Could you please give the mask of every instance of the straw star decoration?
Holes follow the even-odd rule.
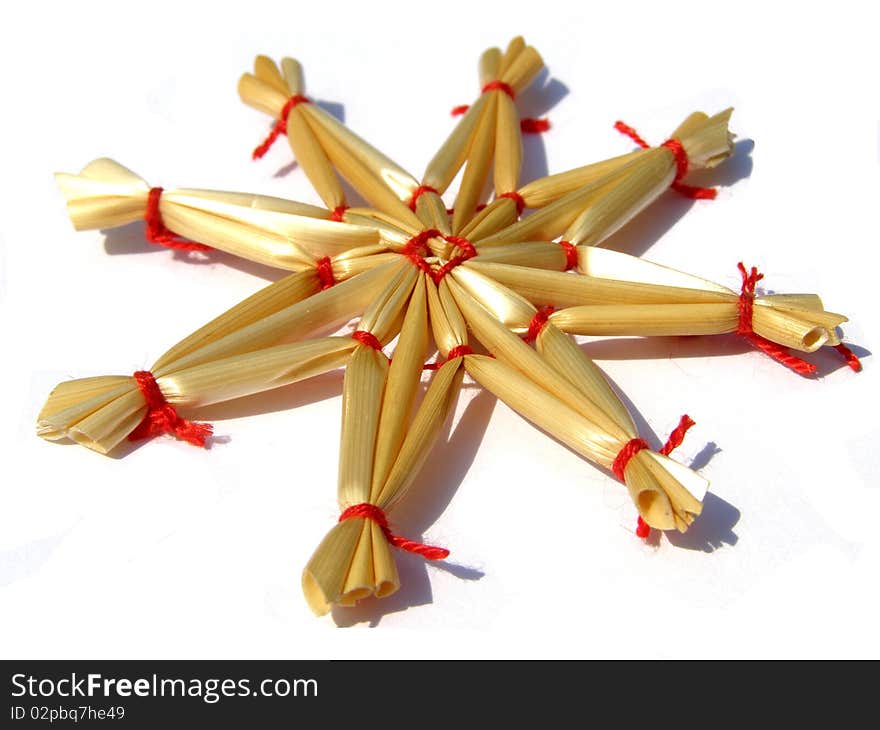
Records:
[[[304,594],[315,613],[395,591],[400,584],[391,547],[435,560],[447,557],[447,550],[408,540],[393,532],[388,519],[396,504],[416,486],[419,469],[453,408],[465,374],[542,429],[624,483],[640,515],[638,531],[686,529],[700,513],[707,483],[699,474],[668,457],[694,421],[684,415],[663,450],[652,451],[602,372],[583,352],[570,335],[700,335],[736,332],[802,375],[814,368],[788,349],[810,352],[824,345],[836,346],[856,369],[859,361],[840,342],[836,327],[847,318],[826,311],[816,295],[757,295],[758,271],[740,266],[744,285],[739,293],[701,278],[597,247],[669,188],[693,198],[714,198],[714,190],[687,185],[689,171],[714,167],[733,154],[729,109],[713,116],[691,113],[664,143],[652,148],[627,124],[616,125],[640,147],[632,152],[519,185],[523,133],[547,130],[547,120],[520,120],[515,100],[544,67],[538,52],[518,37],[503,51],[492,47],[479,60],[480,94],[472,105],[454,110],[462,117],[418,180],[307,98],[298,62],[260,57],[238,85],[243,101],[273,117],[271,133],[252,155],[259,158],[283,136],[326,207],[246,193],[156,188],[113,160],[97,159],[80,173],[57,175],[76,229],[108,228],[144,218],[149,241],[185,251],[211,247],[294,272],[241,302],[171,348],[147,372],[66,381],[55,388],[38,418],[38,434],[47,439],[69,438],[105,454],[125,439],[167,434],[204,446],[212,428],[181,417],[178,412],[286,385],[345,366],[338,488],[340,515],[302,573]],[[350,207],[340,177],[348,181],[367,205]],[[462,173],[451,211],[440,197]],[[431,376],[420,402],[417,397],[426,370]],[[357,319],[354,330],[339,335],[339,327]],[[490,175],[495,194],[483,202]]]

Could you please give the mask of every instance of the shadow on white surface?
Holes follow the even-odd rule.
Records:
[[[735,335],[695,335],[690,336],[615,337],[589,341],[581,344],[581,348],[589,357],[598,361],[609,360],[648,360],[682,358],[698,358],[739,355],[750,352],[754,352],[754,348],[743,338]]]
[[[474,397],[467,406],[453,431],[450,422],[422,468],[412,498],[405,500],[392,516],[393,529],[409,538],[421,541],[423,532],[434,523],[444,511],[456,493],[473,462],[489,423],[496,401],[490,393],[484,391]],[[347,627],[364,622],[375,628],[385,615],[432,603],[433,597],[428,570],[440,569],[464,580],[479,580],[484,574],[476,569],[456,564],[450,560],[428,563],[420,557],[396,550],[401,587],[394,595],[382,599],[370,598],[351,608],[334,607],[332,614],[337,626]]]
[[[0,588],[35,574],[49,559],[52,554],[76,526],[76,523],[61,532],[17,546],[7,550],[0,551]]]
[[[546,116],[569,92],[569,88],[557,79],[550,77],[549,71],[544,67],[532,84],[517,99],[518,110],[522,118],[538,118]],[[542,134],[523,134],[522,138],[523,146],[523,160],[520,181],[525,182],[549,175],[549,170],[547,156]],[[550,122],[551,126],[548,133],[552,134],[553,121],[551,117]]]
[[[646,209],[602,243],[602,248],[608,248],[641,257],[661,238],[698,202],[703,205],[711,205],[713,201],[696,201],[669,190]],[[729,187],[750,176],[753,168],[751,153],[755,144],[750,138],[736,142],[733,156],[718,167],[712,170],[703,170],[687,176],[686,181],[689,185],[712,187]]]
[[[702,358],[724,356],[763,357],[772,362],[771,358],[755,349],[746,339],[734,334],[726,335],[634,337],[609,338],[581,343],[581,349],[590,357],[598,361],[609,360],[624,360]],[[814,376],[801,376],[791,372],[791,377],[823,378],[841,369],[848,369],[848,365],[841,355],[829,347],[823,347],[812,353],[793,353],[816,365],[817,371]],[[864,347],[847,343],[847,345],[862,362],[873,354]],[[779,368],[789,372],[785,366],[778,364]]]
[[[742,515],[738,509],[710,491],[705,495],[702,512],[686,533],[671,531],[663,534],[674,547],[710,553],[727,545],[732,547],[738,543],[738,537],[733,530]]]
[[[154,253],[172,257],[183,265],[186,264],[200,266],[221,264],[272,282],[276,281],[291,273],[280,269],[271,267],[244,259],[218,250],[204,251],[188,251],[172,250],[160,245],[150,243],[145,237],[143,223],[135,222],[127,225],[100,231],[105,236],[104,247],[108,255],[137,255]]]

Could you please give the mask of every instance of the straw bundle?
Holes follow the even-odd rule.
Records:
[[[418,471],[448,415],[463,377],[458,362],[446,362],[435,375],[411,423],[411,413],[426,354],[428,329],[427,290],[435,287],[429,278],[421,274],[409,300],[395,354],[390,367],[383,355],[362,344],[355,352],[346,371],[343,393],[343,416],[338,485],[338,500],[342,516],[318,547],[303,572],[302,585],[308,604],[318,614],[324,613],[333,605],[351,605],[370,595],[385,596],[397,590],[400,580],[389,547],[396,546],[435,560],[446,556],[446,551],[405,540],[392,534],[387,522],[387,515],[414,483]],[[358,327],[369,332],[374,323],[365,317]],[[386,306],[386,317],[393,310]]]
[[[341,366],[357,343],[346,337],[330,337],[278,345],[278,341],[300,339],[321,329],[349,321],[380,295],[415,277],[409,269],[398,263],[383,266],[323,292],[315,272],[295,273],[261,290],[183,340],[159,358],[150,370],[133,376],[101,376],[63,382],[52,391],[38,417],[37,434],[48,440],[68,438],[96,451],[107,453],[150,420],[164,419],[162,428],[139,430],[138,435],[156,435],[161,429],[202,446],[210,430],[190,428],[187,422],[163,406],[194,408],[276,388]]]
[[[465,266],[513,290],[535,304],[563,307],[550,315],[550,322],[570,334],[630,336],[719,334],[743,331],[743,295],[719,284],[625,254],[583,245],[577,247],[580,275],[574,276],[552,271],[539,271],[501,264],[470,261]],[[840,338],[836,328],[848,320],[845,316],[824,310],[821,299],[813,294],[775,294],[750,296],[749,331],[780,346],[811,353],[824,345],[839,346]]]
[[[254,74],[246,73],[239,79],[238,92],[243,102],[268,114],[277,121],[267,142],[284,133],[298,162],[329,209],[340,210],[347,206],[337,172],[351,184],[371,205],[408,223],[417,223],[417,219],[406,204],[418,187],[418,182],[397,164],[363,140],[305,96],[301,65],[295,59],[283,58],[279,66],[265,56],[258,56],[254,62]],[[262,146],[255,151],[255,157],[262,156]]]
[[[38,417],[37,434],[49,440],[68,438],[104,454],[128,439],[167,433],[204,446],[212,427],[189,421],[177,412],[290,384],[334,368],[346,366],[337,497],[341,514],[304,568],[301,586],[315,613],[394,592],[400,584],[392,546],[435,561],[448,552],[395,535],[389,521],[394,508],[417,484],[418,472],[455,403],[465,372],[526,418],[623,482],[646,526],[685,531],[701,511],[707,481],[667,456],[693,422],[685,416],[659,454],[640,438],[631,415],[602,372],[569,335],[668,335],[737,332],[795,369],[808,364],[781,352],[783,346],[809,352],[826,343],[842,349],[837,328],[847,318],[827,311],[815,295],[761,295],[755,290],[760,274],[741,266],[742,291],[596,247],[669,188],[692,197],[708,197],[711,192],[686,186],[687,172],[716,166],[733,152],[728,110],[712,116],[693,113],[659,147],[650,147],[630,127],[616,125],[643,149],[526,183],[517,189],[522,156],[521,132],[514,99],[544,67],[538,52],[516,37],[504,51],[489,48],[478,62],[482,92],[429,163],[421,183],[306,97],[300,64],[286,57],[279,65],[262,55],[238,84],[242,100],[273,117],[272,133],[253,155],[260,158],[282,134],[328,209],[266,196],[202,190],[151,188],[142,178],[109,159],[96,160],[77,175],[57,175],[76,229],[108,228],[144,219],[149,240],[174,248],[216,248],[294,273],[260,290],[174,345],[147,372],[70,380],[54,388]],[[459,172],[463,173],[453,212],[447,212],[441,196]],[[356,188],[369,207],[349,208],[341,179]],[[424,368],[435,370],[421,402],[415,406]],[[424,366],[431,335],[440,354],[436,364]],[[492,355],[475,355],[469,346],[469,331]],[[360,321],[351,335],[332,335],[355,317]],[[490,174],[495,199],[480,211]],[[397,336],[393,360],[383,350]]]
[[[533,324],[538,311],[525,300],[488,278],[462,267],[454,272],[449,287],[469,327],[497,359],[475,356],[465,357],[466,372],[515,410],[592,462],[620,473],[643,520],[652,528],[685,531],[702,509],[701,503],[707,487],[706,479],[663,455],[642,447],[621,464],[623,450],[633,442],[641,442],[632,418],[599,369],[572,340],[549,322],[540,322],[536,329]],[[526,332],[534,328],[537,351],[530,348],[513,332]]]
[[[102,158],[89,163],[79,174],[57,173],[56,180],[66,200],[69,215],[76,230],[107,229],[146,219],[148,236],[154,235],[153,228],[165,229],[164,238],[156,241],[173,248],[193,248],[191,244],[176,237],[187,239],[254,261],[278,268],[295,271],[316,266],[318,260],[352,250],[379,251],[384,249],[380,235],[374,228],[333,221],[329,211],[311,205],[263,195],[208,190],[151,188],[142,178],[113,160]]]
[[[514,103],[515,97],[533,81],[545,64],[534,48],[526,45],[522,37],[513,38],[503,54],[499,48],[490,48],[482,54],[479,63],[479,77],[483,92],[468,110],[428,165],[422,183],[434,197],[445,191],[461,168],[465,168],[460,188],[455,200],[451,232],[458,234],[473,217],[494,161],[494,187],[496,195],[511,193],[517,187],[522,159],[522,144],[519,118]]]
[[[733,153],[733,137],[727,127],[732,108],[710,117],[701,112],[692,113],[672,134],[669,141],[658,147],[645,149],[604,162],[536,180],[519,191],[527,206],[541,208],[520,221],[489,235],[470,233],[475,242],[485,246],[511,242],[554,239],[559,236],[574,244],[598,245],[624,225],[671,186],[690,194],[691,189],[681,184],[682,171],[705,169],[717,166]],[[504,205],[499,200],[489,207]]]

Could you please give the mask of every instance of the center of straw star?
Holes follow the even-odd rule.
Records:
[[[430,229],[421,232],[409,240],[400,253],[407,257],[420,269],[431,277],[435,283],[439,283],[443,277],[458,265],[477,255],[477,251],[467,239],[458,236],[446,235],[435,229]],[[436,242],[443,241],[447,244],[438,252]],[[433,246],[428,242],[435,242]]]

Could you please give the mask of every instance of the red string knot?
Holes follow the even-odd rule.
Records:
[[[548,131],[551,125],[549,119],[545,118],[524,118],[520,120],[520,128],[523,133],[528,134],[540,134]],[[516,97],[516,93],[512,86],[503,82],[497,80],[488,83],[483,88],[481,93],[486,93],[490,91],[496,90],[504,92],[510,99],[515,101]],[[458,105],[451,110],[451,116],[459,116],[464,114],[470,109],[470,105]]]
[[[163,246],[173,250],[194,251],[206,251],[211,250],[210,246],[190,241],[174,234],[165,226],[160,213],[160,201],[163,190],[160,186],[149,189],[146,209],[144,217],[146,226],[145,235],[147,240],[151,243]]]
[[[743,282],[738,302],[739,318],[736,332],[747,339],[755,347],[787,367],[802,375],[808,376],[816,373],[816,366],[799,357],[792,355],[787,349],[756,334],[753,329],[753,316],[756,284],[763,278],[763,274],[758,273],[756,266],[748,270],[741,261],[737,265]],[[858,372],[863,368],[857,355],[841,342],[833,347],[844,359],[846,363],[853,371]]]
[[[351,335],[351,337],[360,343],[377,351],[382,352],[382,344],[378,338],[368,331],[360,330],[356,330]]]
[[[332,211],[330,216],[330,220],[336,222],[343,222],[344,218],[343,219],[344,214],[350,207],[343,204],[338,206]]]
[[[625,469],[630,460],[643,449],[650,449],[650,445],[639,436],[626,443],[617,455],[612,464],[612,472],[620,481],[625,483]],[[682,443],[687,431],[696,423],[686,414],[680,418],[679,423],[671,433],[666,442],[659,452],[667,456]],[[639,516],[637,523],[636,533],[638,537],[647,538],[650,533],[650,526]]]
[[[252,151],[252,159],[256,160],[262,158],[268,151],[280,135],[287,134],[287,125],[290,113],[298,104],[305,103],[311,103],[311,100],[304,96],[298,94],[290,97],[282,108],[279,114],[279,118],[275,121],[269,134],[263,142]]]
[[[430,192],[431,193],[439,194],[438,190],[431,186],[425,185],[419,185],[413,192],[408,202],[408,207],[414,212],[415,212],[418,199],[422,194]]]
[[[522,118],[520,121],[520,128],[522,133],[535,135],[544,133],[550,130],[551,126],[550,122],[548,118]]]
[[[138,388],[146,401],[147,411],[142,421],[129,436],[129,440],[134,441],[167,433],[197,446],[206,447],[206,439],[213,434],[212,425],[204,423],[196,423],[180,417],[174,407],[169,404],[159,388],[151,371],[136,371],[133,375]]]
[[[566,257],[566,264],[565,271],[576,269],[578,265],[578,255],[576,246],[569,242],[564,240],[559,241],[559,245],[564,249]]]
[[[464,344],[462,345],[458,345],[452,348],[445,359],[440,359],[433,363],[426,364],[423,368],[423,370],[437,370],[447,363],[457,358],[463,357],[469,354],[473,354],[473,350],[468,345]]]
[[[676,173],[670,187],[677,192],[692,199],[714,199],[718,192],[712,188],[696,187],[683,184],[682,180],[687,174],[689,167],[689,163],[686,151],[680,141],[670,138],[659,146],[666,148],[672,153],[676,167]],[[621,121],[617,121],[614,126],[616,130],[632,139],[638,146],[646,149],[651,147],[634,129]]]
[[[551,306],[543,306],[538,309],[536,313],[530,321],[527,333],[523,337],[524,342],[532,342],[536,340],[541,331],[547,323],[551,314],[556,310]]]
[[[859,357],[848,347],[845,344],[841,343],[832,347],[842,356],[849,367],[855,372],[859,372],[862,370],[862,366]]]
[[[346,508],[341,514],[338,521],[342,522],[349,519],[358,518],[370,520],[379,526],[391,546],[416,554],[428,560],[443,560],[449,556],[449,551],[444,548],[432,546],[410,540],[394,534],[390,528],[387,516],[381,508],[373,504],[367,503],[361,503]]]
[[[322,285],[320,289],[325,290],[331,287],[337,283],[333,273],[332,262],[330,258],[326,256],[316,260],[316,272]]]
[[[516,207],[517,215],[521,216],[526,207],[525,199],[516,191],[508,192],[497,196],[500,198],[507,198],[513,200]]]
[[[466,355],[473,354],[473,350],[466,344],[461,344],[463,345],[458,345],[451,349],[448,354],[446,360],[447,362],[454,359],[462,357]]]
[[[486,84],[482,89],[481,93],[486,93],[495,90],[501,91],[507,95],[512,100],[516,100],[516,93],[512,86],[499,80],[495,80]]]
[[[430,238],[437,237],[442,237],[443,234],[437,229],[428,229],[409,239],[402,249],[400,253],[408,258],[422,271],[433,279],[434,271],[425,259],[431,253],[427,243]]]
[[[764,276],[758,272],[756,267],[747,270],[743,263],[739,261],[738,268],[742,278],[741,292],[737,303],[739,313],[736,333],[745,338],[755,347],[777,361],[801,375],[808,376],[816,373],[816,366],[799,357],[792,355],[786,348],[755,333],[753,329],[753,317],[756,285]]]
[[[458,248],[460,252],[454,256],[432,273],[433,281],[437,284],[451,271],[458,266],[477,255],[477,251],[471,242],[465,238],[458,236],[443,236],[444,240],[452,244]]]

